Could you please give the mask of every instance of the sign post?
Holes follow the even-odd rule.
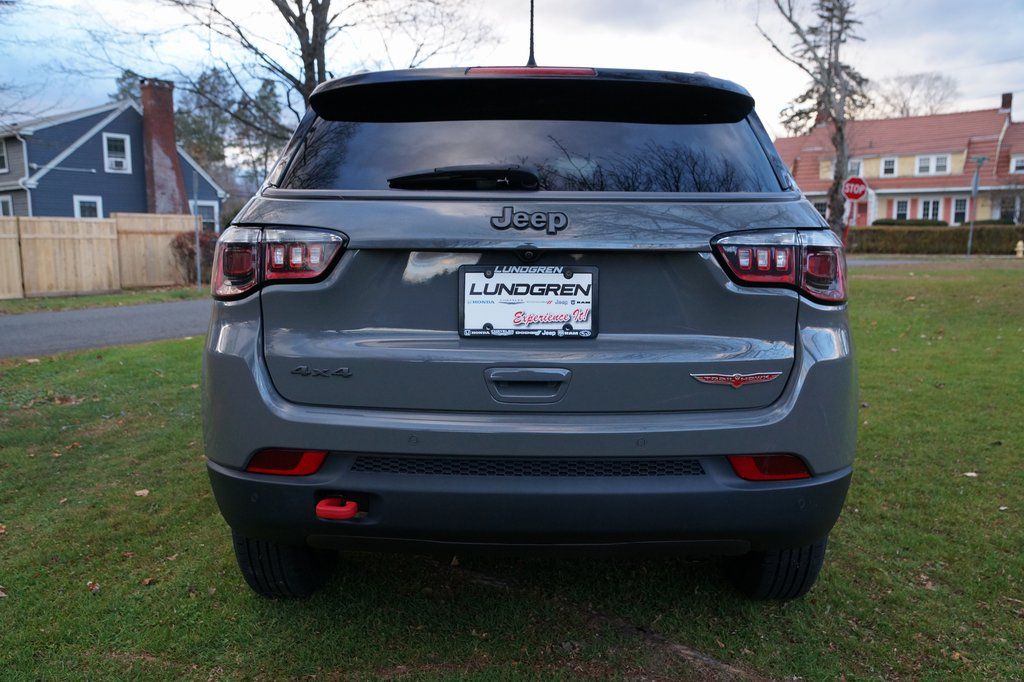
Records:
[[[865,196],[868,190],[867,183],[861,177],[850,177],[844,184],[842,189],[844,197],[851,202],[856,202]],[[847,223],[843,237],[843,245],[847,246],[849,232],[851,225],[852,209],[850,215],[847,219]]]
[[[971,216],[966,255],[970,256],[972,252],[973,239],[975,223],[976,207],[980,181],[980,171],[982,166],[989,158],[985,156],[977,156],[972,158],[976,164],[975,171],[973,176],[971,192]]]

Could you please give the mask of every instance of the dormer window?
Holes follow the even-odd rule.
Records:
[[[130,135],[103,133],[104,155],[104,168],[106,172],[112,173],[128,174],[132,173],[131,158]]]
[[[1011,157],[1010,168],[1010,174],[1024,174],[1024,155],[1014,155]]]
[[[0,139],[0,173],[5,173],[9,172],[8,157],[7,158],[6,139]]]
[[[897,177],[897,157],[888,157],[881,159],[880,170],[880,177]]]
[[[947,153],[937,155],[923,155],[917,157],[916,166],[916,175],[940,175],[949,174],[950,170],[950,157]]]
[[[861,175],[862,164],[860,159],[850,159],[848,162],[848,177],[856,177]]]

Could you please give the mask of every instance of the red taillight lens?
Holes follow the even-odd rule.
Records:
[[[472,67],[467,70],[467,75],[484,76],[577,76],[592,77],[598,75],[594,68],[578,67]]]
[[[832,303],[838,303],[846,300],[846,289],[845,258],[841,247],[821,246],[804,246],[803,251],[804,262],[802,270],[801,290],[817,300]]]
[[[742,284],[795,288],[816,301],[828,303],[840,303],[846,300],[845,259],[840,241],[829,231],[802,232],[745,233],[727,236],[715,241],[714,246],[719,257],[734,280]]]
[[[744,480],[759,481],[794,480],[809,478],[810,474],[804,462],[799,458],[793,455],[783,454],[771,455],[736,455],[728,456],[729,461],[737,475]]]
[[[267,229],[232,227],[225,231],[219,239],[214,259],[212,289],[214,298],[225,300],[243,297],[263,285],[277,281],[314,281],[326,275],[344,250],[345,238],[337,233],[302,229]]]
[[[231,227],[222,234],[217,244],[214,257],[211,287],[214,298],[229,299],[242,297],[258,287],[260,282],[259,271],[259,251],[260,229]]]
[[[291,476],[302,476],[312,474],[319,470],[325,459],[327,452],[318,450],[282,449],[277,448],[258,451],[253,457],[246,468],[246,472]]]
[[[342,251],[345,242],[338,234],[308,230],[281,230],[273,229],[265,231],[265,242],[266,266],[264,270],[264,277],[267,281],[282,280],[307,280],[319,278],[328,271]]]
[[[782,284],[796,285],[796,275],[792,254],[795,247],[786,245],[768,246],[718,244],[719,253],[733,274],[742,281],[751,283]]]

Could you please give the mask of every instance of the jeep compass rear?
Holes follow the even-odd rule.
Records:
[[[730,556],[739,588],[755,598],[792,598],[804,594],[815,580],[850,481],[856,429],[855,373],[846,310],[845,260],[840,243],[797,189],[753,110],[753,99],[736,84],[700,75],[616,70],[488,67],[362,74],[322,84],[269,181],[220,238],[215,259],[213,316],[204,354],[204,420],[210,478],[246,581],[264,596],[304,596],[325,580],[334,550],[652,549]]]

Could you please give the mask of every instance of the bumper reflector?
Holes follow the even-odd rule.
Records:
[[[809,478],[810,474],[804,462],[799,458],[793,455],[783,454],[775,455],[734,455],[728,456],[729,461],[737,475],[744,480],[757,481],[771,481],[804,479]]]
[[[290,476],[302,476],[312,474],[319,470],[325,459],[326,451],[273,448],[259,451],[253,456],[246,469],[246,472]]]

